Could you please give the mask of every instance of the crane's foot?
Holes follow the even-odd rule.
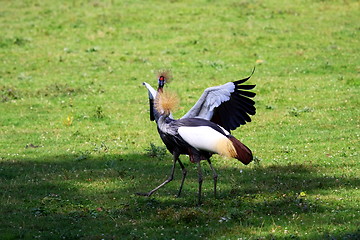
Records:
[[[179,198],[180,196],[181,195],[183,182],[182,183],[178,192],[176,196],[176,198]]]
[[[141,196],[150,197],[151,195],[151,193],[145,193],[137,192],[136,195]]]

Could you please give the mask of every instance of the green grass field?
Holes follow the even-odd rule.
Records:
[[[341,1],[302,0],[288,1],[265,0],[131,1],[63,1],[1,0],[0,21],[0,239],[360,239],[360,164],[359,160],[360,88],[360,2],[347,0]],[[248,77],[255,65],[256,70],[250,81],[255,84],[257,113],[252,122],[237,129],[233,134],[251,148],[256,158],[248,167],[235,160],[214,156],[213,163],[219,175],[218,198],[214,200],[211,170],[204,161],[203,206],[197,207],[197,166],[190,163],[185,155],[181,157],[188,170],[182,197],[175,198],[181,179],[181,171],[177,168],[175,180],[149,198],[135,196],[136,192],[148,191],[166,179],[171,170],[172,156],[165,151],[154,122],[149,121],[147,91],[142,85],[143,80],[156,87],[155,73],[160,69],[171,69],[174,79],[168,87],[177,92],[181,99],[181,107],[174,115],[179,118],[190,109],[205,88]]]

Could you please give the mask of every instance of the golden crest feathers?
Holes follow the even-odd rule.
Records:
[[[155,106],[156,110],[162,114],[170,114],[170,112],[176,110],[179,104],[179,99],[176,93],[171,92],[167,91],[162,91],[164,92],[158,92],[156,97],[155,100]]]

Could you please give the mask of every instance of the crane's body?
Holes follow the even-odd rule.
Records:
[[[158,131],[160,136],[167,148],[171,153],[175,151],[181,154],[185,154],[189,155],[191,162],[195,163],[205,159],[210,158],[212,154],[217,153],[229,157],[237,158],[246,162],[250,162],[252,159],[251,151],[242,144],[226,130],[220,126],[210,121],[199,118],[182,118],[178,120],[175,120],[167,116],[161,116],[158,121]],[[247,157],[246,155],[239,153],[245,150]]]
[[[246,164],[250,163],[253,158],[251,150],[230,134],[230,131],[242,124],[251,121],[249,115],[255,114],[254,102],[248,97],[254,97],[254,93],[246,91],[255,87],[255,85],[239,85],[247,80],[251,77],[234,82],[230,82],[220,86],[206,89],[198,101],[190,111],[183,117],[177,120],[173,119],[171,115],[171,110],[167,106],[168,98],[161,99],[166,78],[162,76],[159,79],[159,86],[156,92],[149,84],[144,83],[149,92],[150,108],[150,119],[156,121],[159,135],[169,151],[173,156],[173,166],[169,178],[164,182],[154,189],[147,193],[139,193],[139,195],[144,195],[149,196],[173,179],[176,162],[180,164],[183,174],[178,196],[180,195],[186,175],[186,169],[178,157],[182,154],[189,155],[190,161],[198,165],[199,187],[198,198],[199,204],[201,200],[202,170],[200,164],[200,160],[207,160],[213,172],[214,184],[214,193],[216,197],[217,174],[210,161],[210,157],[215,153],[228,157],[237,159]]]

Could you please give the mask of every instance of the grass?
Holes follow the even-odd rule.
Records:
[[[360,235],[360,203],[359,122],[359,1],[289,1],[282,3],[273,0],[255,1],[25,1],[2,1],[0,29],[0,123],[0,239],[358,239]],[[150,190],[165,179],[171,168],[171,154],[165,153],[154,123],[149,121],[147,93],[141,82],[156,84],[155,73],[158,69],[170,68],[175,79],[169,86],[181,96],[181,108],[174,115],[179,118],[194,104],[205,88],[248,76],[255,64],[257,69],[250,82],[257,84],[256,97],[257,114],[252,122],[232,132],[253,150],[257,160],[248,166],[216,156],[213,162],[219,174],[219,198],[212,197],[212,173],[205,163],[204,205],[196,207],[197,179],[195,166],[182,156],[188,171],[182,197],[175,199],[182,172],[177,169],[176,179],[150,198],[138,197],[134,193]]]

